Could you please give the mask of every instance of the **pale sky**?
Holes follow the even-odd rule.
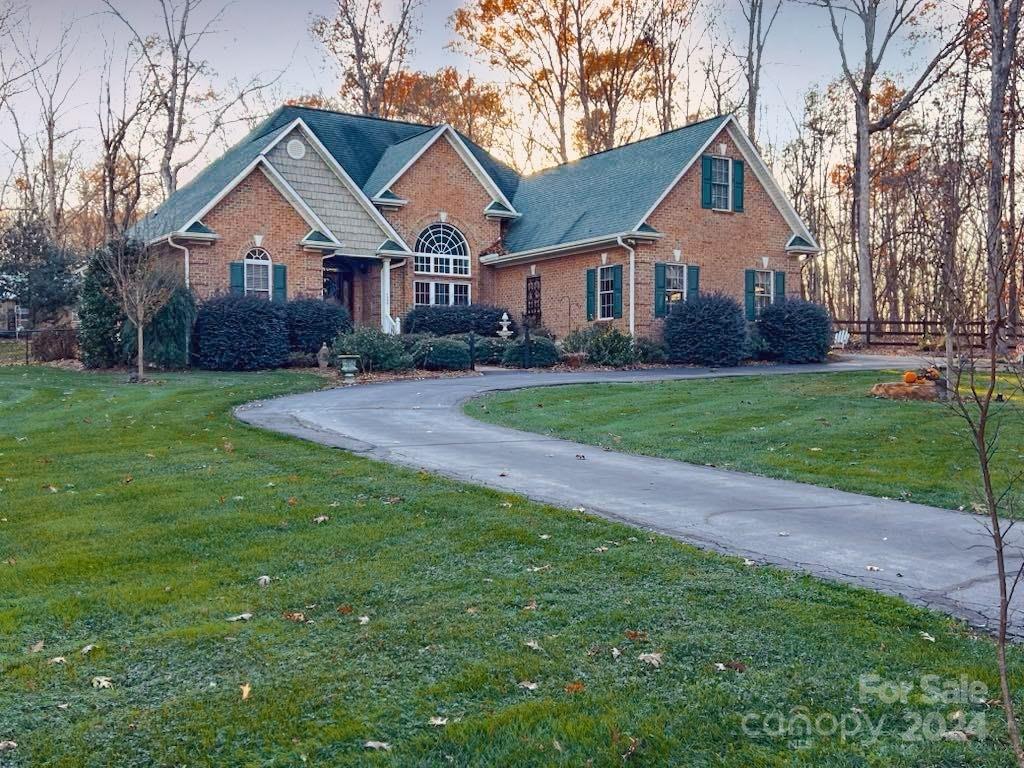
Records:
[[[285,71],[278,88],[282,98],[321,90],[332,95],[337,89],[337,74],[319,43],[308,32],[313,16],[331,15],[333,0],[236,0],[227,7],[221,33],[209,41],[205,54],[223,78],[249,79],[254,73]],[[768,43],[762,83],[762,100],[767,110],[762,120],[763,129],[772,139],[785,138],[791,131],[787,107],[799,114],[803,93],[812,85],[828,81],[838,75],[838,56],[825,11],[790,0],[784,5]],[[72,65],[80,78],[69,103],[68,121],[86,126],[80,134],[84,141],[93,141],[99,69],[107,42],[123,46],[127,38],[118,22],[105,13],[100,0],[20,0],[30,16],[33,37],[39,40],[40,50],[51,49],[63,25],[76,21]],[[460,0],[428,0],[422,20],[413,66],[428,71],[447,64],[474,69],[484,77],[492,76],[486,69],[445,48],[452,36],[447,21]],[[157,0],[119,0],[118,4],[140,29],[156,29],[158,9]],[[3,145],[12,143],[13,128],[8,114],[0,114],[0,172],[5,175],[12,158]],[[744,23],[736,0],[709,5],[719,9],[724,24],[738,31]],[[31,121],[32,105],[22,96],[18,116]],[[223,5],[222,0],[205,0],[204,10],[210,15]],[[901,63],[896,50],[892,65]],[[395,0],[384,0],[386,9]],[[189,178],[198,168],[184,175]]]

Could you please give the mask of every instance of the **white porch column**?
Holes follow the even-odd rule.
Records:
[[[381,328],[387,333],[393,333],[393,323],[391,313],[391,289],[390,266],[390,259],[383,257],[381,266],[380,289]]]

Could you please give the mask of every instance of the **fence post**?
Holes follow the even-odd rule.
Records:
[[[529,324],[524,322],[524,368],[532,368],[532,356],[530,332]]]
[[[476,338],[475,333],[471,330],[468,335],[468,343],[470,358],[470,369],[475,371],[476,355]]]

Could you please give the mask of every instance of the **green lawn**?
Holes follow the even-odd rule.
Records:
[[[980,681],[995,696],[993,645],[945,618],[879,595],[721,557],[611,523],[247,428],[231,418],[229,407],[253,398],[317,387],[319,379],[285,372],[253,375],[176,374],[150,386],[125,385],[122,377],[37,368],[0,369],[0,740],[16,740],[17,749],[0,753],[0,765],[11,766],[583,765],[644,766],[1001,766],[1009,764],[998,712],[971,701],[928,702],[916,686],[905,703],[858,692],[860,675],[877,675],[893,683],[915,683],[924,675]],[[958,712],[987,715],[988,735],[965,743],[903,740],[922,717],[933,737]],[[778,736],[757,726],[803,713],[821,725],[808,738],[801,727]],[[881,724],[878,740],[835,734],[831,717]],[[637,659],[642,652],[664,654],[658,669]],[[389,742],[390,752],[368,752],[366,740]],[[1021,657],[1013,653],[1015,681],[1022,683]],[[287,619],[284,612],[302,612],[310,624]],[[93,687],[93,678],[109,678],[111,688]],[[745,670],[714,667],[740,661]],[[248,623],[226,619],[251,612]]]
[[[543,433],[616,450],[668,458],[945,507],[969,509],[979,498],[978,462],[967,440],[967,427],[945,404],[880,400],[866,395],[873,383],[899,379],[895,371],[730,378],[653,383],[581,385],[497,393],[468,403],[465,410],[474,417],[519,429]],[[998,480],[1005,481],[1024,459],[1024,409],[1008,403],[998,416],[1004,422],[995,463]],[[1016,498],[1024,504],[1023,484]]]

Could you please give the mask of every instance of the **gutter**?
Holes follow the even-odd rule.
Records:
[[[190,288],[190,252],[188,247],[186,246],[175,243],[173,239],[174,235],[172,234],[167,237],[167,242],[169,246],[183,252],[184,256],[184,283],[186,288]]]
[[[628,317],[629,331],[630,335],[635,337],[635,289],[636,285],[635,278],[635,248],[627,243],[621,234],[617,238],[618,245],[626,249],[629,253],[629,289],[630,291],[628,309]]]
[[[562,244],[541,247],[503,255],[493,254],[485,254],[480,258],[480,262],[485,265],[501,266],[522,261],[538,260],[556,257],[567,252],[575,251],[588,247],[594,247],[607,244],[616,244],[623,238],[629,238],[633,240],[656,241],[664,237],[663,233],[628,231],[618,234],[614,234],[585,239]]]

